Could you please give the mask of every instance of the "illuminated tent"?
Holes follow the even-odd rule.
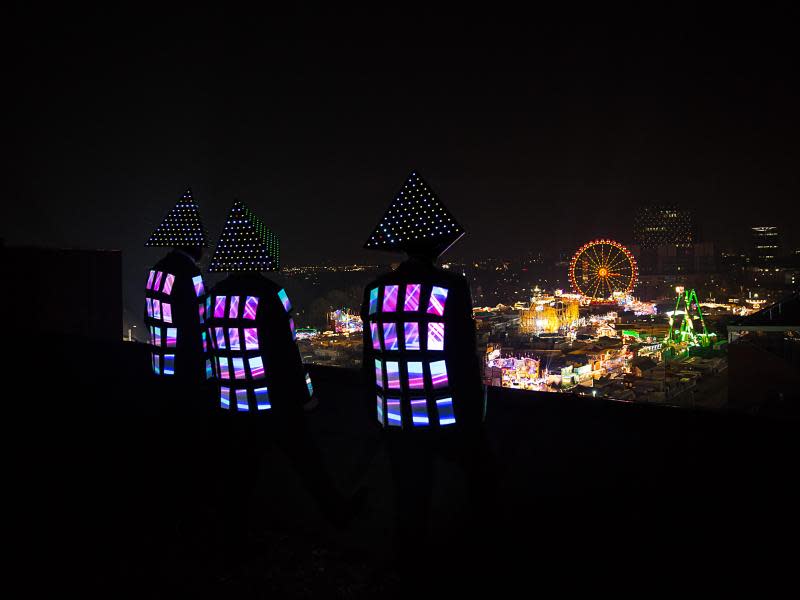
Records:
[[[251,272],[276,271],[280,270],[279,243],[277,235],[266,227],[261,219],[254,214],[244,203],[237,199],[232,206],[208,268],[209,272],[238,272],[247,271]]]
[[[199,206],[193,198],[191,188],[187,189],[178,201],[153,232],[145,245],[156,247],[208,247],[208,236],[200,217]]]
[[[412,172],[365,244],[366,249],[396,252],[431,254],[438,256],[442,254],[465,234],[463,229],[429,186],[416,172]]]

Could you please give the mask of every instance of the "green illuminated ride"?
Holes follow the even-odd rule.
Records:
[[[695,289],[687,290],[680,287],[675,289],[678,293],[675,310],[668,314],[670,327],[664,343],[675,345],[710,347],[713,343],[716,333],[708,333]],[[699,328],[694,324],[699,320]]]

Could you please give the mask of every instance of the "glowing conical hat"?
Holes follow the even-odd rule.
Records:
[[[442,254],[466,233],[429,186],[416,172],[412,172],[364,246],[368,249],[412,253],[433,253],[437,256]]]
[[[208,236],[200,218],[199,207],[192,195],[191,189],[187,188],[182,196],[153,232],[147,242],[145,246],[164,247],[208,247]]]
[[[228,215],[225,225],[218,241],[208,269],[209,272],[276,271],[280,269],[279,254],[279,241],[277,235],[267,228],[261,220],[240,200],[235,200]]]

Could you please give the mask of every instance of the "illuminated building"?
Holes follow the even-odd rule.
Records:
[[[672,205],[657,205],[653,206],[644,206],[639,208],[635,217],[634,228],[634,241],[641,249],[654,249],[660,246],[676,246],[689,247],[695,242],[695,236],[692,210]]]
[[[761,266],[768,266],[774,264],[779,256],[780,246],[780,240],[778,228],[775,226],[759,226],[752,228],[752,257],[755,263]]]
[[[562,328],[569,327],[579,319],[579,302],[571,301],[564,302],[555,300],[547,303],[534,301],[527,307],[520,310],[520,331],[524,333],[556,333]]]
[[[331,327],[336,333],[344,333],[348,334],[357,333],[361,333],[363,329],[363,324],[360,316],[350,312],[350,309],[338,309],[329,313],[328,316]]]

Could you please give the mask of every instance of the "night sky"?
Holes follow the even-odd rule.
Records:
[[[779,224],[792,246],[800,245],[796,230],[800,162],[795,19],[793,14],[744,15],[736,22],[722,22],[717,14],[626,15],[626,19],[504,16],[504,21],[487,20],[479,13],[446,19],[388,11],[371,15],[291,15],[238,18],[235,27],[226,15],[97,15],[87,21],[72,14],[19,29],[8,76],[17,108],[12,115],[11,195],[3,202],[1,235],[10,243],[123,249],[126,281],[138,281],[160,252],[142,247],[149,234],[188,184],[192,186],[214,240],[234,196],[243,199],[281,236],[285,264],[381,260],[387,257],[362,250],[362,244],[411,169],[419,170],[469,233],[452,251],[455,256],[512,255],[545,248],[566,250],[599,235],[631,242],[631,209],[642,203],[676,202],[695,207],[703,238],[725,245],[745,245],[749,225]]]

